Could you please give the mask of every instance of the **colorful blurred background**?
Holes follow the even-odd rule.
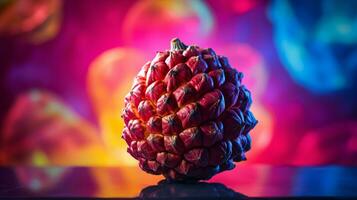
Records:
[[[119,166],[137,166],[136,161],[127,154],[125,142],[121,138],[123,123],[120,117],[124,96],[130,89],[132,79],[146,61],[151,60],[157,51],[168,49],[171,38],[178,37],[187,44],[196,44],[203,47],[212,47],[219,54],[227,56],[234,67],[246,75],[242,82],[251,89],[254,103],[252,109],[260,123],[252,132],[253,148],[247,153],[248,161],[237,165],[247,166],[257,164],[306,166],[317,165],[338,165],[357,166],[357,1],[339,0],[240,0],[224,1],[174,0],[170,1],[64,0],[0,0],[0,166],[94,166],[98,167]],[[64,171],[54,167],[31,175],[43,178],[50,175],[54,181],[61,178]],[[92,174],[96,181],[105,183],[103,176],[111,176],[117,172],[100,173],[93,169]],[[134,174],[119,172],[122,179],[129,180]],[[34,189],[41,187],[32,182]],[[18,175],[21,179],[23,172],[19,170]],[[44,182],[45,187],[49,187],[51,183]]]

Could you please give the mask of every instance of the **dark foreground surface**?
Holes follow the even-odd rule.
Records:
[[[135,197],[144,198],[205,198],[209,197],[214,198],[225,197],[239,199],[244,199],[248,197],[350,197],[357,196],[357,168],[352,168],[337,166],[313,167],[299,167],[252,165],[242,165],[231,171],[222,173],[212,178],[209,182],[193,183],[169,183],[165,181],[161,181],[162,176],[153,176],[143,173],[136,167],[0,167],[0,197],[108,197],[131,198]]]

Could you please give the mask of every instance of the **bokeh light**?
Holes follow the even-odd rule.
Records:
[[[116,48],[107,51],[98,56],[91,64],[89,69],[87,81],[88,81],[88,91],[91,97],[97,115],[102,137],[118,162],[118,164],[127,165],[127,164],[132,165],[136,164],[135,160],[126,152],[126,145],[125,141],[121,139],[120,135],[124,126],[124,123],[121,117],[121,113],[124,108],[124,103],[123,99],[130,89],[133,78],[139,71],[141,67],[145,62],[144,57],[140,51],[129,48]]]
[[[348,87],[354,83],[357,63],[355,58],[356,52],[357,37],[354,33],[357,28],[357,15],[355,11],[357,5],[355,1],[346,1],[346,3],[341,3],[341,1],[318,1],[314,2],[308,1],[303,1],[298,3],[293,1],[272,1],[269,10],[269,16],[273,24],[274,38],[278,53],[284,65],[293,79],[308,90],[318,93],[324,93],[342,89]]]
[[[128,44],[145,49],[163,49],[168,48],[167,43],[174,37],[178,37],[185,41],[188,43],[199,43],[205,40],[211,33],[214,27],[214,19],[210,10],[204,1],[176,0],[167,1],[163,0],[157,1],[146,0],[136,2],[130,9],[124,18],[123,29],[123,35],[124,39]]]
[[[356,136],[357,128],[357,122],[346,122],[344,123],[337,123],[328,125],[325,127],[320,128],[309,131],[305,134],[299,144],[296,156],[293,159],[293,163],[297,165],[309,164],[310,165],[321,165],[325,164],[332,163],[347,165],[353,165],[357,163],[357,134]]]
[[[104,145],[95,129],[84,119],[79,116],[60,100],[50,93],[38,90],[34,90],[27,93],[19,95],[7,115],[1,137],[2,147],[1,152],[4,156],[4,163],[11,165],[32,165],[36,166],[59,165],[107,165],[110,161],[108,155],[105,151]]]
[[[30,42],[37,44],[44,42],[54,37],[58,32],[61,21],[61,17],[62,1],[58,0],[32,0],[24,1],[22,0],[14,1],[5,0],[0,3],[0,35],[5,35],[9,36],[14,35],[25,35],[27,40]]]

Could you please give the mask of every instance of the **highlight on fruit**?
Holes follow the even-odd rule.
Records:
[[[235,163],[246,160],[245,153],[251,149],[251,138],[249,133],[258,123],[250,109],[252,103],[251,92],[242,84],[243,74],[230,65],[227,58],[216,54],[212,48],[204,49],[194,45],[188,46],[176,38],[171,41],[171,49],[157,53],[155,57],[144,65],[135,78],[131,90],[125,97],[125,107],[122,114],[125,125],[122,135],[128,146],[127,150],[139,163],[140,168],[149,173],[157,175],[163,174],[168,180],[182,181],[189,180],[208,180],[214,175],[226,170],[230,170],[235,167]]]

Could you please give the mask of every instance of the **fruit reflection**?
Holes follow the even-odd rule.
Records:
[[[145,188],[141,191],[139,196],[144,199],[148,198],[225,198],[244,199],[248,198],[245,195],[238,193],[222,184],[218,183],[208,183],[204,182],[192,183],[180,183],[170,182],[163,180],[158,183],[157,185],[151,186]]]

